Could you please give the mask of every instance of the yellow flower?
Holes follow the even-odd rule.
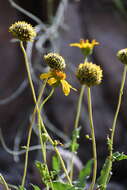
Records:
[[[9,31],[10,32],[11,32],[14,37],[24,42],[30,41],[34,41],[32,40],[36,37],[36,33],[34,29],[31,25],[24,21],[20,21],[16,22],[10,26]]]
[[[70,89],[72,89],[76,91],[76,89],[71,86],[65,79],[66,79],[66,74],[64,72],[56,70],[51,70],[47,73],[45,73],[40,75],[40,79],[48,79],[47,82],[50,86],[53,86],[58,87],[56,86],[61,85],[62,87],[63,92],[65,96],[68,96],[70,92]]]
[[[97,40],[92,40],[90,43],[89,40],[86,40],[86,41],[82,39],[81,39],[79,43],[71,43],[70,46],[72,47],[76,47],[80,48],[85,56],[87,56],[91,54],[92,54],[94,46],[99,45],[99,42],[95,41]]]

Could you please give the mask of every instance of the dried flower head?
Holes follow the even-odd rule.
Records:
[[[66,74],[64,72],[56,70],[51,70],[47,73],[44,73],[40,75],[40,79],[45,80],[43,79],[48,79],[47,82],[50,86],[52,86],[56,87],[60,85],[62,86],[62,89],[65,96],[68,96],[70,92],[70,89],[72,89],[76,91],[76,89],[71,86],[65,79],[66,79]]]
[[[16,22],[10,26],[9,31],[10,32],[14,35],[13,36],[21,41],[25,42],[30,41],[34,41],[32,40],[36,37],[36,33],[33,27],[29,24],[23,21],[19,21],[17,22]]]
[[[58,71],[60,71],[64,70],[66,66],[65,61],[63,58],[63,57],[56,53],[49,53],[46,55],[44,55],[44,59],[46,63],[49,67]]]
[[[86,62],[84,63],[79,65],[79,66],[76,72],[76,75],[81,84],[88,86],[88,87],[100,84],[102,80],[102,70],[99,65],[98,67],[97,65],[92,63],[93,62]]]
[[[123,49],[122,49],[117,52],[117,56],[118,58],[123,64],[127,64],[127,48]]]
[[[92,40],[90,43],[89,40],[85,40],[81,39],[79,43],[73,43],[69,45],[72,47],[74,47],[72,46],[77,47],[81,49],[83,54],[86,56],[91,55],[93,51],[94,46],[99,45],[99,42],[95,41],[97,40]]]

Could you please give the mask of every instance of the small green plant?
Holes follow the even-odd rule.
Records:
[[[72,133],[72,137],[68,147],[71,155],[70,169],[68,169],[65,161],[60,152],[59,146],[60,148],[64,145],[59,141],[52,138],[48,132],[43,120],[43,116],[42,111],[43,107],[47,102],[53,95],[55,90],[57,90],[57,87],[61,87],[63,92],[65,96],[69,96],[71,88],[76,94],[78,90],[71,86],[66,80],[66,73],[65,71],[66,65],[65,61],[63,57],[57,53],[53,53],[51,52],[43,56],[46,63],[50,69],[46,72],[41,74],[40,78],[42,82],[42,86],[40,92],[38,96],[36,94],[34,85],[31,74],[28,57],[25,49],[24,44],[35,39],[36,35],[35,29],[29,24],[23,21],[19,21],[11,25],[9,29],[13,36],[18,39],[24,58],[26,69],[28,76],[29,84],[35,105],[32,116],[31,122],[29,127],[29,131],[27,139],[27,144],[25,147],[25,158],[24,171],[22,177],[21,183],[17,186],[11,185],[6,182],[1,173],[0,178],[0,182],[4,187],[5,190],[9,190],[10,187],[19,190],[26,190],[26,179],[28,166],[30,146],[32,130],[32,126],[37,116],[37,126],[41,148],[42,157],[42,161],[36,161],[35,164],[37,170],[40,176],[41,182],[46,190],[52,189],[53,190],[94,190],[95,187],[98,190],[106,190],[111,177],[112,166],[115,161],[119,161],[127,159],[127,157],[124,153],[114,152],[114,148],[113,145],[117,119],[120,108],[126,76],[127,68],[127,49],[122,50],[118,51],[117,56],[120,61],[124,64],[124,69],[116,111],[111,129],[111,134],[108,134],[107,141],[108,155],[103,166],[98,179],[97,179],[97,166],[98,162],[97,157],[95,129],[93,122],[93,113],[92,107],[91,94],[92,86],[99,85],[102,81],[103,76],[103,72],[101,67],[91,62],[90,58],[96,45],[100,44],[95,40],[89,42],[89,40],[82,40],[78,43],[73,43],[69,45],[71,46],[80,48],[82,53],[84,57],[83,63],[79,64],[76,70],[76,77],[79,82],[81,86],[79,95],[77,105],[76,115],[74,123],[74,128]],[[90,128],[91,134],[86,136],[90,141],[92,145],[92,159],[87,162],[84,167],[80,170],[74,179],[74,158],[76,155],[80,146],[78,140],[80,137],[80,132],[81,128],[79,124],[80,115],[83,104],[83,96],[86,89],[87,95],[88,109]],[[47,158],[47,148],[49,144],[55,152],[51,159],[52,164],[52,168],[50,170]],[[41,99],[45,90],[47,84],[50,86],[51,90],[47,97],[42,101]],[[41,188],[36,184],[30,184],[34,190],[40,190]],[[88,180],[91,175],[91,182],[88,187]],[[64,174],[65,178],[60,177]]]

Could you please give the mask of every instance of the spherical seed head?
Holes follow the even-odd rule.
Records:
[[[30,41],[34,41],[32,40],[36,37],[36,33],[33,27],[29,24],[23,21],[19,21],[17,22],[16,22],[10,26],[9,31],[10,32],[11,32],[13,36],[21,41],[25,42]]]
[[[63,58],[63,57],[56,53],[49,53],[46,55],[44,55],[44,59],[47,65],[51,68],[55,70],[60,71],[64,70],[66,66],[65,61]]]
[[[127,48],[123,49],[122,49],[117,52],[117,56],[118,58],[123,64],[127,64]]]
[[[99,65],[98,67],[97,65],[92,63],[93,62],[86,62],[84,63],[79,65],[79,66],[76,72],[76,75],[80,83],[89,87],[92,86],[100,84],[102,80],[102,70]]]

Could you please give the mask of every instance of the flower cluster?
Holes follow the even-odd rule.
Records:
[[[23,21],[19,21],[17,22],[16,22],[10,26],[9,31],[10,32],[14,35],[13,36],[21,41],[25,42],[30,41],[34,41],[32,40],[36,37],[36,33],[33,27],[29,24]]]
[[[56,53],[50,53],[44,56],[45,61],[50,68],[50,71],[48,73],[44,73],[40,75],[40,79],[45,80],[43,79],[48,79],[47,82],[50,86],[56,87],[60,85],[62,86],[63,94],[64,92],[65,96],[68,96],[70,92],[70,89],[77,90],[71,86],[65,79],[66,79],[66,73],[62,71],[64,70],[66,66],[65,61],[63,58],[63,57]]]

